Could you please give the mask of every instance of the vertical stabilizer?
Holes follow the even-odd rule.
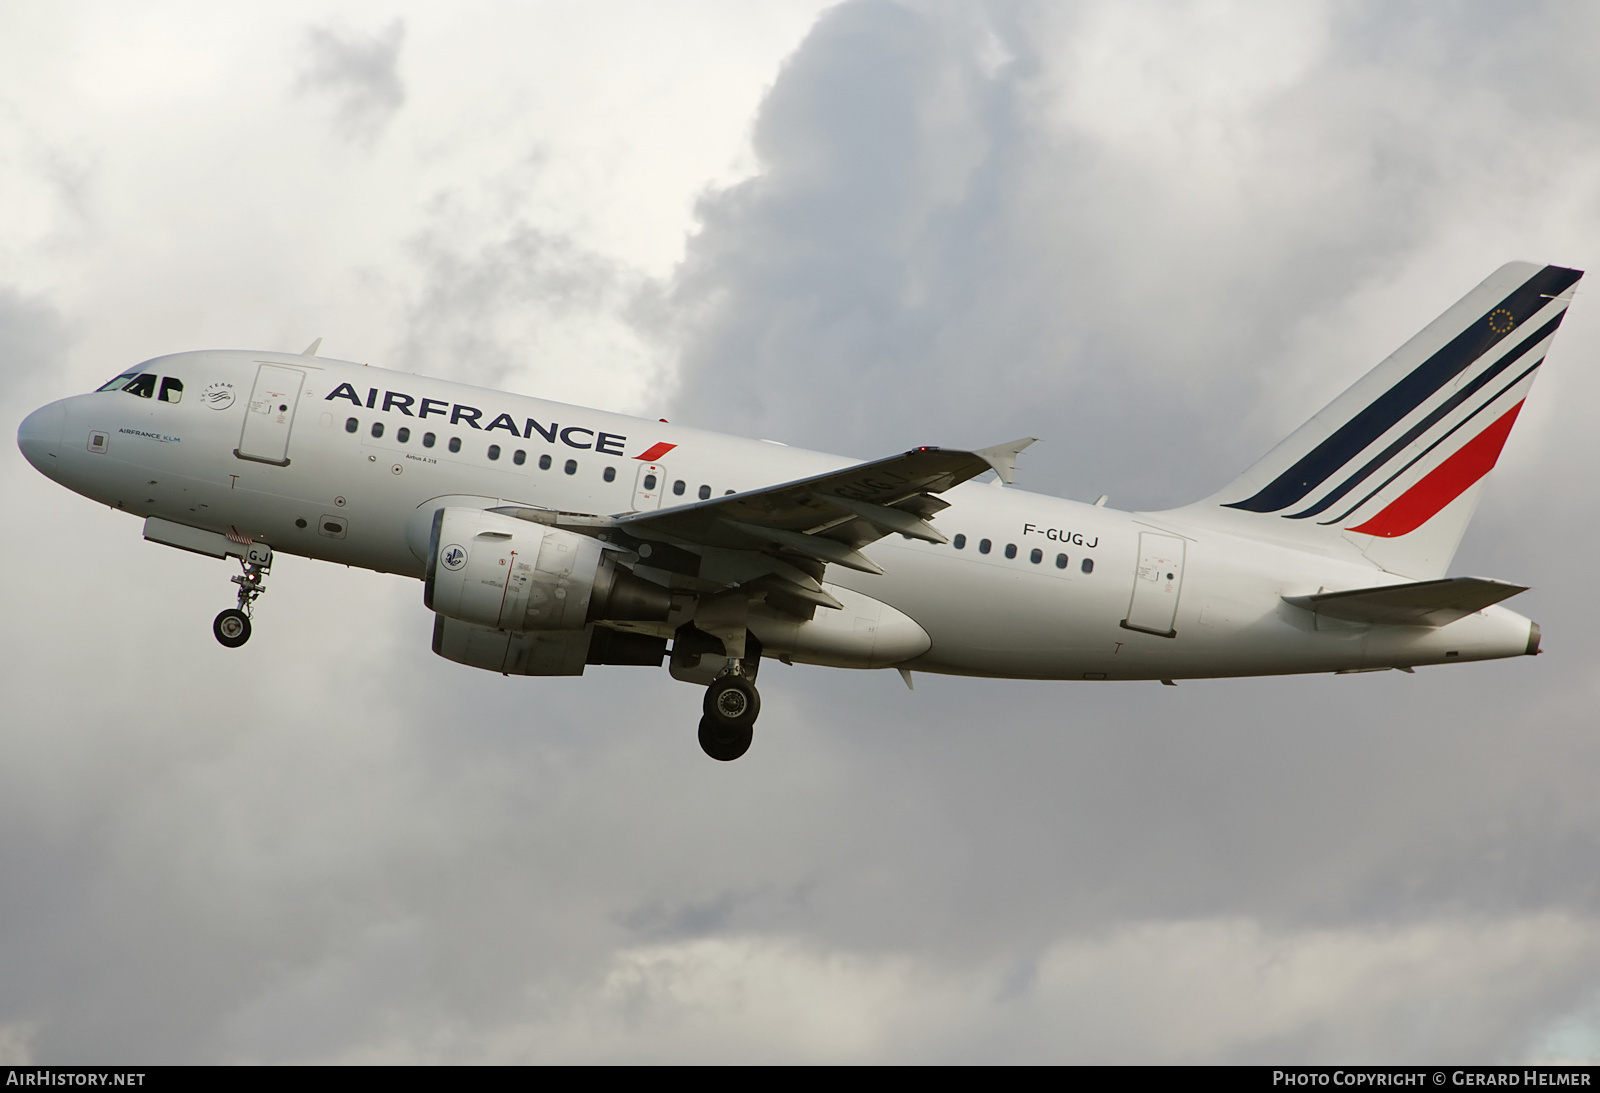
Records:
[[[1474,511],[1484,476],[1493,468],[1573,295],[1582,271],[1513,261],[1499,269],[1220,492],[1182,512],[1231,525],[1235,530],[1328,551],[1357,550],[1388,571],[1421,580],[1443,575]]]

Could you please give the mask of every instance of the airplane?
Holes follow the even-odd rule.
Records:
[[[920,672],[1007,678],[1158,681],[1317,672],[1347,674],[1539,654],[1540,626],[1500,605],[1525,586],[1445,573],[1583,273],[1516,261],[1496,271],[1228,485],[1203,500],[1162,512],[1125,512],[1015,489],[1015,463],[1031,437],[972,451],[927,446],[868,462],[323,358],[319,339],[303,352],[197,351],[161,356],[124,370],[97,390],[47,404],[20,423],[18,447],[39,472],[86,497],[144,518],[146,540],[241,564],[236,605],[215,617],[213,633],[225,647],[244,646],[275,554],[282,552],[421,579],[438,656],[503,675],[581,675],[589,665],[655,666],[705,689],[698,742],[717,761],[745,755],[761,705],[755,683],[763,658],[847,668]]]

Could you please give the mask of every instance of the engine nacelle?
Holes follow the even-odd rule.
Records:
[[[624,570],[594,538],[478,509],[446,508],[435,513],[426,572],[425,603],[433,611],[448,618],[498,630],[577,630],[595,620],[662,621],[672,609],[669,590]]]

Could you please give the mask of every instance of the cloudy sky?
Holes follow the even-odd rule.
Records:
[[[233,591],[225,564],[142,542],[137,521],[73,496],[1,452],[0,603],[0,1062],[1054,1061],[1058,1062],[1519,1061],[1600,1057],[1600,627],[1583,560],[1600,527],[1590,469],[1600,463],[1600,304],[1581,290],[1452,569],[1535,586],[1512,605],[1542,623],[1548,656],[1416,673],[1156,684],[1013,683],[767,666],[756,746],[734,765],[708,761],[693,742],[700,692],[647,669],[601,668],[578,680],[501,679],[440,660],[416,583],[285,557],[275,567],[248,648],[221,650],[208,624]],[[1137,509],[1181,504],[1217,488],[1505,260],[1600,267],[1600,13],[1580,3],[1524,4],[704,3],[347,4],[9,3],[0,9],[0,421],[161,353],[208,347],[296,350],[320,336],[325,354],[871,458],[919,443],[978,445],[1035,434],[1018,486]]]

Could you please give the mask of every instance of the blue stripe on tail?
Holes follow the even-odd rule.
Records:
[[[1252,497],[1223,506],[1258,513],[1274,512],[1299,502],[1440,389],[1486,353],[1523,322],[1544,307],[1548,298],[1560,295],[1583,275],[1579,271],[1548,265],[1467,328]],[[1501,329],[1501,311],[1508,313],[1511,321]]]

